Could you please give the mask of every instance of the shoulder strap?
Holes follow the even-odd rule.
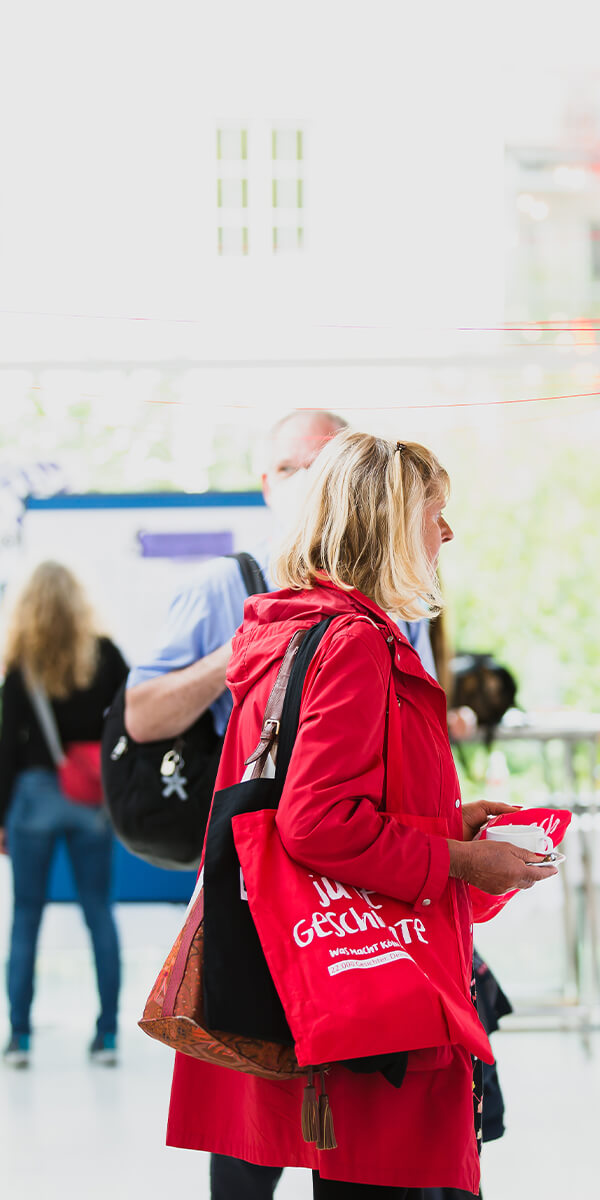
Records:
[[[324,633],[333,618],[329,617],[307,630],[298,630],[291,638],[266,705],[260,737],[257,746],[245,761],[245,766],[253,769],[243,778],[248,779],[260,778],[271,750],[277,744],[276,777],[282,786],[295,740],[299,718],[300,704],[305,677],[310,662]]]
[[[24,675],[25,686],[30,700],[48,748],[51,757],[56,766],[60,765],[65,757],[54,713],[50,702],[43,687],[26,675]]]
[[[308,631],[299,648],[293,664],[288,685],[286,690],[281,717],[278,744],[275,777],[283,783],[286,776],[293,749],[298,728],[301,702],[304,684],[309,665],[333,617],[331,616],[323,620]]]
[[[268,592],[269,590],[262,571],[253,556],[246,552],[238,552],[229,556],[237,560],[247,592],[249,596]]]

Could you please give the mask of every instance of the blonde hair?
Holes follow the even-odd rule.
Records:
[[[271,567],[277,585],[294,589],[312,588],[323,576],[344,590],[358,589],[385,610],[409,621],[424,617],[424,603],[431,613],[440,612],[443,603],[434,567],[428,560],[424,544],[424,509],[433,501],[444,505],[449,492],[449,475],[430,451],[417,443],[398,443],[348,429],[338,434],[322,449],[309,472],[310,483],[299,520],[287,534]]]
[[[64,699],[75,690],[88,687],[95,673],[98,657],[98,637],[93,613],[83,588],[71,571],[60,563],[46,560],[36,568],[17,599],[7,633],[4,656],[6,669],[19,668],[43,686],[49,696]]]

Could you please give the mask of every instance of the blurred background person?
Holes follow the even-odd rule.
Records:
[[[52,715],[61,745],[99,742],[104,712],[128,670],[121,653],[109,638],[99,634],[87,596],[73,573],[58,562],[46,561],[35,569],[16,603],[7,634],[4,658],[5,675],[0,738],[0,850],[11,857],[14,905],[7,974],[11,1035],[3,1056],[7,1065],[26,1066],[29,1059],[36,951],[41,919],[47,899],[50,868],[58,840],[64,838],[72,869],[77,897],[90,933],[95,962],[101,1010],[89,1052],[94,1060],[112,1064],[116,1061],[117,1010],[120,981],[119,941],[110,903],[112,840],[111,825],[101,804],[75,803],[61,788],[52,750],[35,707],[34,693],[41,694]]]
[[[195,580],[174,596],[165,626],[145,662],[134,664],[128,679],[125,713],[127,733],[141,743],[182,734],[209,706],[213,712],[216,732],[223,736],[231,711],[232,701],[226,686],[226,671],[231,653],[231,638],[242,621],[244,605],[247,595],[238,564],[230,557],[218,557],[201,566]],[[275,540],[284,531],[302,500],[302,485],[307,469],[327,441],[347,425],[343,418],[324,410],[294,410],[279,420],[268,433],[266,469],[261,476],[263,496],[272,514]],[[249,547],[270,589],[268,567],[272,544],[263,542]]]

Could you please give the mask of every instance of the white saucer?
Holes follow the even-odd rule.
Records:
[[[556,866],[565,861],[566,856],[560,853],[556,853],[552,860],[548,861],[533,862],[529,862],[525,865],[530,865],[542,867],[551,866]]]

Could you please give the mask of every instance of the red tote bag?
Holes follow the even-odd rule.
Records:
[[[467,992],[466,972],[471,966],[461,963],[451,884],[423,919],[410,905],[384,895],[349,886],[309,871],[290,858],[280,841],[274,809],[237,815],[231,823],[251,912],[270,971],[294,1039],[298,1064],[303,1066],[367,1056],[459,1044],[488,1063],[493,1063],[492,1049]]]

